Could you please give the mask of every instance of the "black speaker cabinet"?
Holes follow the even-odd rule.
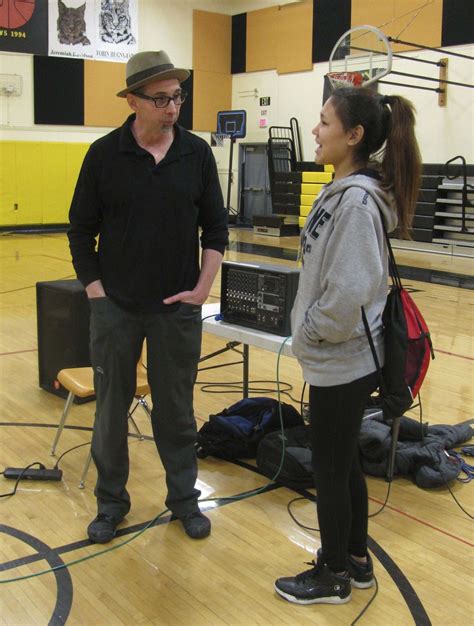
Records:
[[[90,311],[88,299],[83,286],[78,280],[58,280],[36,283],[37,311],[38,353],[39,385],[47,391],[63,397],[67,397],[67,391],[59,385],[56,379],[58,372],[62,369],[72,367],[82,367],[91,365],[89,349],[89,329]],[[80,398],[75,399],[81,403]]]

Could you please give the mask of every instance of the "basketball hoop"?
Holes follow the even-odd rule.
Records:
[[[226,134],[224,134],[216,133],[215,138],[216,143],[216,147],[223,147],[224,145],[224,140],[230,136]]]
[[[230,111],[217,111],[216,147],[218,144],[218,140],[223,147],[224,143],[224,137],[226,136],[230,139],[227,196],[226,206],[229,213],[231,213],[230,198],[231,194],[232,174],[233,148],[237,138],[245,138],[246,134],[246,110],[232,110]]]
[[[369,25],[352,27],[339,38],[334,47],[329,58],[328,79],[332,88],[343,86],[368,86],[377,82],[382,78],[390,73],[392,68],[392,51],[390,43],[386,35],[377,28]]]
[[[224,147],[224,141],[226,138],[230,138],[230,136],[226,134],[220,133],[211,133],[211,146],[214,147]]]
[[[364,82],[364,77],[362,73],[358,71],[347,71],[343,72],[328,72],[326,75],[330,83],[332,89],[337,89],[341,87],[361,87]]]

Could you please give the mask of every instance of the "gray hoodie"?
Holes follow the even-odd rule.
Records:
[[[391,232],[398,223],[393,195],[383,191],[377,178],[365,170],[326,185],[315,202],[301,235],[301,254],[302,266],[298,291],[291,315],[292,329],[292,349],[302,368],[305,381],[311,385],[326,386],[345,384],[374,372],[376,368],[362,321],[361,306],[364,307],[381,365],[384,363],[382,327],[381,317],[388,293],[388,268],[387,251],[379,208],[383,214],[387,231]]]

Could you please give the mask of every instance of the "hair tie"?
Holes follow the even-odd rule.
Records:
[[[382,96],[381,100],[381,104],[384,105],[389,105],[390,103],[390,96]]]

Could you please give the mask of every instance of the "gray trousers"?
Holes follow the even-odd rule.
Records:
[[[119,307],[107,297],[91,299],[91,356],[97,400],[92,446],[92,455],[99,474],[95,490],[99,513],[105,513],[117,519],[122,518],[130,510],[130,497],[126,489],[129,472],[128,438],[128,412],[136,390],[136,370],[145,338],[147,343],[147,372],[152,398],[152,426],[155,442],[166,473],[167,492],[166,505],[177,517],[196,510],[200,492],[195,487],[197,475],[197,460],[195,451],[196,425],[193,409],[193,392],[201,346],[202,327],[200,306],[184,304],[176,311],[154,314],[131,313]]]

